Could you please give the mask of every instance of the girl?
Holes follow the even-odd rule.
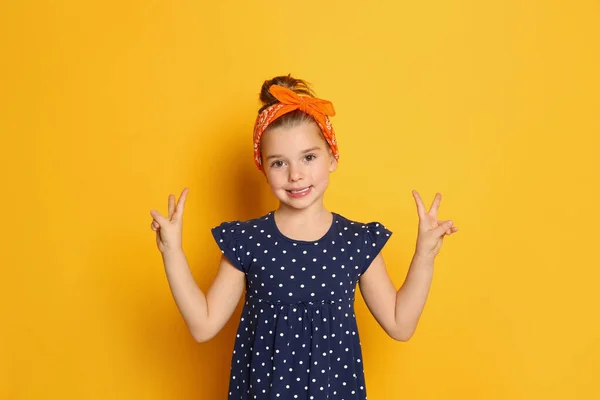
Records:
[[[202,343],[215,336],[230,318],[245,288],[245,301],[237,332],[230,373],[229,399],[367,399],[359,336],[354,311],[355,288],[357,284],[371,313],[388,335],[397,341],[406,341],[413,335],[427,298],[434,268],[434,259],[440,250],[444,236],[458,231],[451,221],[438,221],[437,215],[442,195],[437,194],[428,212],[418,193],[413,191],[419,218],[419,227],[415,253],[404,283],[397,292],[387,272],[381,250],[392,234],[379,222],[360,223],[325,209],[323,201],[330,173],[336,169],[339,157],[335,133],[328,117],[336,114],[331,103],[317,98],[306,83],[287,75],[264,82],[260,96],[264,105],[259,111],[254,130],[254,160],[279,202],[278,209],[258,218],[247,221],[230,221],[212,229],[212,233],[223,254],[217,275],[206,295],[196,285],[182,249],[182,220],[188,189],[184,189],[176,204],[174,195],[169,195],[167,217],[152,209],[152,224],[174,300],[195,340]]]

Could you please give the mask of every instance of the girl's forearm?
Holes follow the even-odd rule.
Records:
[[[200,289],[196,283],[191,272],[185,255],[182,249],[178,249],[162,253],[161,252],[167,277],[172,294],[176,304],[187,326],[195,340],[200,341],[204,341],[203,327],[208,326],[207,321],[208,311],[206,296]]]
[[[395,320],[398,327],[398,331],[402,333],[402,340],[407,340],[413,335],[425,305],[429,292],[434,270],[434,258],[421,256],[416,253],[414,255],[405,281],[398,291],[396,297]]]

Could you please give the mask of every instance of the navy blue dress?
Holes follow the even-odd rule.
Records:
[[[388,240],[392,233],[378,222],[362,223],[349,220],[333,212],[333,222],[327,233],[318,241],[302,241],[289,239],[279,231],[271,212],[264,216],[246,222],[238,221],[224,222],[211,231],[223,253],[235,267],[246,273],[246,292],[245,301],[236,337],[230,371],[229,400],[264,399],[283,399],[316,400],[325,399],[362,400],[367,399],[361,348],[354,310],[355,290],[359,279]]]

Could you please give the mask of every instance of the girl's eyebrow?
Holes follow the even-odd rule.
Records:
[[[303,150],[302,153],[305,154],[313,151],[320,150],[322,149],[318,146],[316,146],[309,149]],[[284,156],[276,154],[275,155],[271,155],[267,157],[267,160],[269,160],[273,158],[281,158]]]
[[[302,153],[305,154],[309,152],[316,151],[316,150],[320,150],[320,147],[318,146],[314,146],[316,147],[313,147],[309,149],[303,151]]]

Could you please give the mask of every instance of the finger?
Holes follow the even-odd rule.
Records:
[[[441,193],[436,193],[436,194],[433,201],[429,211],[428,213],[435,218],[437,218],[437,214],[441,200]]]
[[[443,235],[447,229],[448,230],[451,229],[452,225],[452,221],[445,221],[445,222],[436,228],[434,230],[434,234],[436,237],[443,236]]]
[[[152,223],[152,226],[156,229],[160,228],[160,226],[158,222],[154,220]]]
[[[159,225],[165,225],[167,224],[169,220],[162,215],[157,211],[155,210],[151,210],[150,213],[151,216],[157,221]]]
[[[412,190],[412,193],[415,199],[415,200],[417,207],[418,214],[420,218],[424,217],[425,213],[425,207],[419,194],[416,190]]]
[[[446,231],[446,235],[452,235],[452,234],[457,232],[458,228],[453,226],[454,227],[452,227],[448,230]]]
[[[168,198],[168,219],[171,220],[174,212],[175,210],[175,196],[172,194],[170,194]]]
[[[175,213],[176,213],[178,217],[182,216],[184,211],[185,203],[188,191],[188,188],[185,188],[182,192],[182,193],[177,204]]]

